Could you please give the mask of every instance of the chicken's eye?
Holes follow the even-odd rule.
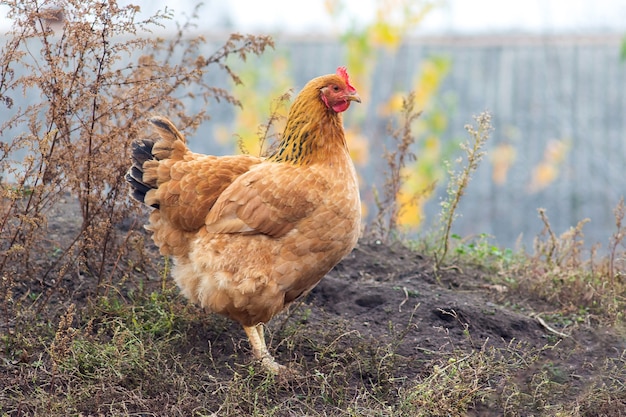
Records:
[[[333,91],[337,92],[341,89],[336,85],[335,85],[331,88],[333,88]]]

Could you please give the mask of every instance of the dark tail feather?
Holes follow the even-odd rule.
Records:
[[[146,193],[147,193],[151,188],[133,178],[129,172],[125,177],[130,186],[131,186],[130,195],[132,198],[139,202],[144,203]],[[158,203],[151,206],[158,209]]]
[[[125,177],[131,188],[130,192],[130,196],[138,202],[145,203],[145,196],[147,192],[154,188],[143,180],[143,165],[146,161],[154,159],[152,152],[154,141],[147,139],[142,139],[132,143],[132,155],[131,157],[133,164],[127,173]],[[150,206],[159,209],[159,204],[154,204]]]
[[[143,139],[132,142],[132,158],[133,164],[139,166],[139,167],[143,166],[143,163],[154,158],[152,151],[154,145],[154,141],[149,139]]]

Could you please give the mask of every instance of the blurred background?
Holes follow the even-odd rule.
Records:
[[[587,217],[591,221],[584,227],[585,243],[605,246],[615,229],[613,210],[626,190],[623,172],[626,158],[626,1],[552,0],[501,1],[497,0],[351,0],[298,2],[275,0],[205,1],[202,6],[191,0],[168,1],[123,1],[119,4],[140,4],[144,17],[167,8],[175,18],[157,34],[164,37],[177,31],[176,23],[189,18],[206,38],[206,56],[214,52],[232,32],[274,35],[276,49],[244,62],[232,61],[245,85],[233,87],[222,73],[211,81],[218,86],[231,88],[243,104],[242,110],[222,103],[210,103],[211,118],[189,140],[194,151],[223,154],[236,151],[241,143],[251,153],[258,152],[258,126],[265,122],[273,109],[286,115],[286,106],[272,105],[274,99],[292,88],[296,93],[308,80],[346,65],[364,103],[351,108],[345,118],[348,140],[360,176],[365,213],[370,219],[375,213],[374,188],[381,189],[385,179],[384,149],[393,149],[388,128],[397,125],[404,97],[413,90],[417,109],[424,111],[413,127],[416,160],[404,169],[405,180],[399,199],[407,204],[399,219],[409,237],[427,231],[436,225],[448,175],[445,160],[453,171],[458,168],[459,144],[469,139],[464,127],[483,111],[490,111],[494,128],[486,149],[487,153],[463,197],[453,232],[464,237],[487,236],[502,247],[532,246],[533,238],[544,229],[536,209],[545,208],[555,233],[563,233]],[[189,100],[187,110],[192,113],[205,103]]]

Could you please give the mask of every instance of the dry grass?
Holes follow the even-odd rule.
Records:
[[[582,322],[599,322],[618,326],[624,323],[624,311],[626,311],[626,281],[624,275],[626,268],[626,254],[623,248],[624,227],[622,223],[624,214],[624,203],[622,199],[614,210],[616,230],[609,240],[607,253],[600,255],[596,245],[589,251],[585,249],[584,227],[588,220],[582,220],[575,226],[558,236],[551,227],[547,213],[542,209],[537,210],[545,228],[535,240],[533,252],[525,256],[501,273],[516,277],[514,285],[518,291],[523,291],[533,297],[544,299],[554,306],[554,311],[548,313],[556,317],[570,318]]]

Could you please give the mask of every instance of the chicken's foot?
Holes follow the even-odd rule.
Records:
[[[279,375],[284,374],[288,370],[285,366],[278,363],[275,360],[269,352],[266,345],[264,335],[264,328],[262,323],[256,326],[243,326],[251,345],[253,353],[256,359],[260,360],[264,368],[274,375]]]

